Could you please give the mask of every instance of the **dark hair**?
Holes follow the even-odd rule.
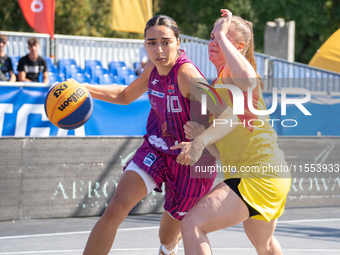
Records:
[[[30,37],[27,41],[27,42],[29,46],[33,46],[39,43],[38,39],[33,37],[31,39]]]
[[[179,39],[179,31],[177,23],[170,17],[165,15],[157,15],[150,19],[146,24],[144,31],[144,37],[146,36],[146,32],[150,27],[155,26],[165,26],[169,28],[174,32],[176,39]]]
[[[0,40],[5,42],[6,43],[7,43],[8,37],[6,35],[0,34]]]

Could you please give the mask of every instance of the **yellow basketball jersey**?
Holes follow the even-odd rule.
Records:
[[[244,115],[238,115],[238,124],[236,128],[226,136],[215,143],[220,153],[221,160],[224,171],[225,178],[242,178],[238,187],[245,201],[254,208],[262,214],[252,217],[254,218],[269,221],[280,216],[283,213],[285,201],[290,185],[290,174],[282,152],[277,145],[277,135],[267,115],[256,115],[249,110],[248,103],[248,92],[243,91],[244,101]],[[258,81],[252,92],[252,99],[253,107],[258,110],[266,110],[260,85]],[[230,90],[225,88],[215,88],[221,98],[233,109],[233,96]],[[222,84],[222,70],[215,84]]]

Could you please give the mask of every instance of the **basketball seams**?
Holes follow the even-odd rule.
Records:
[[[61,125],[59,124],[60,127],[72,129],[70,128],[75,127],[78,125],[81,125],[82,123],[86,123],[91,116],[93,109],[91,109],[91,110],[88,114],[86,118],[80,122],[76,124],[70,125]]]
[[[82,126],[88,121],[92,114],[93,110],[93,104],[92,97],[88,90],[82,85],[78,83],[74,82],[68,82],[66,81],[51,87],[46,94],[45,102],[44,104],[45,112],[49,120],[57,127],[69,130],[77,128]],[[55,96],[59,93],[58,97]]]
[[[80,101],[78,101],[80,105],[85,101],[88,96],[89,92],[86,90],[85,89],[86,94],[82,100]],[[73,112],[77,110],[79,108],[74,108],[73,111],[70,112],[67,116],[70,116]],[[77,85],[77,88],[75,88],[75,92],[78,88],[80,88],[84,87],[82,85],[80,86]],[[57,119],[56,123],[58,123],[63,117],[59,117],[59,119]],[[56,108],[58,107],[59,103],[59,101],[57,105],[56,103]],[[64,118],[65,117],[66,117],[65,115]]]
[[[60,97],[55,105],[55,108],[54,106],[51,116],[51,118],[49,119],[53,120],[54,113],[56,108],[58,108],[58,106],[61,100],[62,101],[64,98],[66,93],[67,95],[67,92],[73,88],[73,86],[69,86],[65,91],[64,90],[61,97]],[[60,83],[59,84],[55,86],[55,87],[59,85]],[[54,124],[52,121],[51,122]]]

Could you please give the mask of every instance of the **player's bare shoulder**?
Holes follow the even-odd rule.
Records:
[[[182,95],[189,99],[190,97],[190,84],[193,84],[200,80],[204,80],[204,78],[194,65],[191,63],[184,63],[179,69],[177,78],[180,91],[181,91]]]

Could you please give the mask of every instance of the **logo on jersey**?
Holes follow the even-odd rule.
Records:
[[[151,89],[149,89],[148,92],[149,94],[162,98],[164,98],[164,93],[159,92]]]
[[[148,139],[149,143],[153,145],[158,148],[161,148],[163,150],[168,150],[168,147],[163,139],[158,137],[155,135],[151,135]]]
[[[165,121],[162,125],[162,135],[163,137],[167,136],[171,136],[167,131],[168,127],[167,129],[167,124]]]
[[[156,85],[159,81],[160,80],[154,79],[151,83],[153,84],[151,85]]]
[[[154,154],[150,153],[145,157],[143,162],[146,166],[151,167],[154,162],[155,162],[156,158],[156,156]]]
[[[168,86],[168,90],[169,94],[174,94],[175,92],[174,84]]]
[[[187,214],[187,212],[178,212],[176,213],[180,215],[178,216],[183,216]]]
[[[151,98],[150,103],[152,108],[156,110],[157,108],[157,106],[156,101],[155,103],[153,98]]]

